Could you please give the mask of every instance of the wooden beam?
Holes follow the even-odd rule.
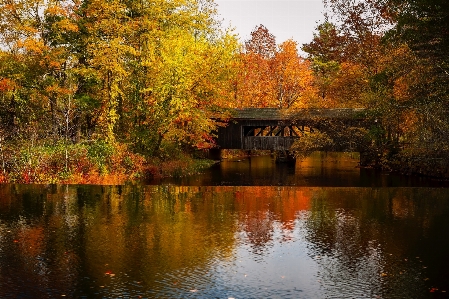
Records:
[[[300,137],[293,128],[293,125],[291,125],[290,127],[289,125],[290,132],[290,136],[296,135],[294,136]]]
[[[259,132],[255,136],[263,136],[262,133],[263,135],[263,131],[268,127],[266,126],[262,126],[264,127],[261,127]]]
[[[270,130],[267,134],[266,136],[273,136],[273,134],[274,130],[278,127],[277,126],[273,126],[272,128],[270,125]]]

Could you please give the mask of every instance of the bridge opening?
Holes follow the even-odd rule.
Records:
[[[267,125],[265,126],[242,126],[242,131],[243,129],[242,136],[247,137],[251,136],[258,137],[300,137],[305,135],[303,134],[314,132],[312,128],[303,126],[289,125],[277,125],[273,126]]]

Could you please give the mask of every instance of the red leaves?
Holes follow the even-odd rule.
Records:
[[[4,92],[11,91],[14,89],[14,82],[12,80],[5,78],[1,78],[0,81],[0,92]]]

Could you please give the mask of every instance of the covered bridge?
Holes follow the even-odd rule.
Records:
[[[266,150],[289,150],[294,141],[308,132],[313,132],[314,129],[320,129],[320,123],[331,121],[340,120],[342,124],[349,126],[358,125],[365,120],[364,109],[349,109],[345,108],[335,109],[287,109],[283,110],[274,108],[248,108],[244,109],[236,109],[231,111],[231,116],[226,127],[219,127],[217,134],[217,144],[220,149]]]

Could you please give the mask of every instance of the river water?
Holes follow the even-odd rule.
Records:
[[[414,177],[406,177],[358,169],[356,154],[317,154],[293,165],[277,165],[270,156],[222,162],[203,174],[189,178],[165,180],[149,185],[101,186],[34,185],[0,185],[0,298],[449,298],[449,189],[445,183]]]

